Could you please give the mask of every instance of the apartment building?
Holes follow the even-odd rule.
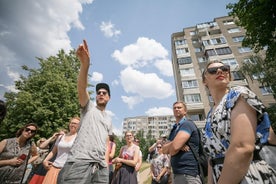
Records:
[[[165,116],[145,116],[129,117],[124,119],[123,126],[123,134],[127,131],[132,131],[136,135],[139,131],[143,132],[144,139],[148,136],[152,138],[158,138],[163,134],[167,135],[168,136],[172,127],[175,123],[175,117],[172,115],[169,115]]]
[[[271,88],[267,87],[264,87],[256,80],[258,76],[244,76],[238,71],[244,62],[254,62],[251,56],[254,54],[250,48],[242,46],[242,41],[244,37],[246,30],[236,25],[233,18],[229,16],[216,18],[212,21],[204,23],[200,23],[194,26],[185,28],[180,32],[173,33],[171,37],[172,53],[172,63],[174,75],[177,100],[181,100],[186,103],[188,110],[188,117],[195,121],[195,122],[199,128],[203,128],[205,124],[205,119],[210,108],[213,102],[211,97],[202,82],[201,75],[208,61],[218,60],[226,64],[230,65],[231,69],[232,80],[230,86],[234,86],[239,85],[248,87],[261,99],[265,106],[269,106],[276,103],[273,97]],[[124,118],[123,131],[130,130],[136,133],[141,129],[144,133],[145,137],[148,133],[153,137],[158,137],[164,133],[168,135],[175,121],[174,116],[153,116],[155,117],[139,116],[141,117]],[[259,56],[264,57],[264,55]]]
[[[181,32],[173,33],[171,37],[172,53],[172,61],[175,83],[177,100],[183,100],[187,105],[189,117],[198,123],[200,127],[204,125],[204,121],[209,110],[213,102],[211,97],[202,82],[201,76],[202,72],[208,61],[218,60],[226,64],[230,65],[231,69],[232,80],[230,86],[234,86],[239,85],[246,86],[256,93],[265,105],[268,106],[276,102],[272,95],[272,91],[270,87],[264,87],[255,80],[259,76],[252,76],[253,80],[248,76],[244,76],[238,71],[244,62],[254,62],[251,56],[254,54],[250,48],[241,46],[246,30],[236,25],[233,18],[229,16],[216,18],[212,21],[204,23],[200,23],[194,26],[185,28]],[[259,56],[264,57],[264,54]]]

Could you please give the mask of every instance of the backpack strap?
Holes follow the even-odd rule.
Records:
[[[189,120],[191,122],[194,124],[198,134],[199,140],[199,146],[198,153],[190,144],[188,140],[187,144],[191,150],[198,164],[198,170],[199,168],[201,182],[204,183],[204,177],[206,174],[205,175],[204,171],[202,167],[201,168],[200,159],[201,161],[199,153],[201,151],[202,154],[203,152],[204,151],[199,149],[203,149],[201,141],[201,135],[200,131],[196,125],[193,121]]]

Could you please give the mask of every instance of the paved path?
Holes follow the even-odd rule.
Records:
[[[139,173],[139,184],[144,184],[145,180],[146,182],[147,180],[150,176],[150,168],[148,168],[143,171],[144,172]]]

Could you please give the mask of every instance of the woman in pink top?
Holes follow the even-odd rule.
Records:
[[[58,175],[61,169],[64,165],[66,161],[70,150],[76,137],[79,126],[80,118],[78,117],[74,117],[70,119],[69,128],[69,132],[68,134],[60,135],[56,142],[54,147],[50,153],[47,156],[43,162],[44,167],[48,170],[48,171],[43,181],[43,184],[56,184]],[[56,158],[54,162],[50,162],[51,158],[56,154]]]
[[[115,170],[114,176],[112,182],[112,184],[122,184],[120,183],[129,184],[137,184],[137,174],[135,168],[136,164],[137,164],[139,156],[139,147],[133,143],[134,139],[132,132],[128,131],[125,134],[125,139],[127,144],[120,149],[120,153],[119,156],[112,160],[117,165],[121,164],[121,167],[117,170]]]

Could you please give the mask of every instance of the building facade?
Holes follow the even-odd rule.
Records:
[[[202,82],[202,72],[208,61],[213,61],[217,60],[229,65],[230,64],[232,80],[229,86],[234,86],[238,85],[245,86],[252,90],[262,101],[266,107],[276,103],[270,87],[264,87],[256,80],[258,76],[243,76],[239,70],[244,62],[254,62],[252,56],[254,53],[250,48],[241,46],[246,32],[243,28],[236,25],[233,18],[229,16],[215,18],[212,22],[201,23],[191,27],[184,28],[181,32],[173,33],[171,37],[172,53],[172,62],[175,84],[177,100],[186,102],[188,112],[188,117],[193,120],[199,128],[203,128],[205,124],[205,120],[208,113],[213,102],[211,97]],[[168,135],[175,121],[174,116],[153,116],[155,117],[139,116],[141,117],[125,118],[123,125],[123,131],[132,130],[135,134],[140,130],[144,132],[144,137],[148,134],[156,138],[163,134]],[[264,57],[264,55],[259,56]]]
[[[158,138],[162,135],[164,134],[168,136],[172,127],[175,123],[175,117],[172,115],[168,115],[166,116],[142,116],[125,118],[123,124],[123,134],[127,131],[131,131],[135,134],[134,135],[141,131],[145,139],[148,135],[151,138]]]
[[[190,118],[197,122],[200,127],[204,126],[204,121],[209,110],[213,102],[207,90],[203,84],[201,78],[202,72],[208,61],[213,61],[217,60],[229,65],[230,64],[232,80],[230,86],[242,85],[247,87],[253,91],[262,101],[266,107],[276,102],[272,95],[272,91],[270,87],[264,87],[258,83],[257,78],[259,76],[252,76],[253,80],[248,76],[243,76],[239,70],[244,62],[254,62],[252,56],[254,53],[250,48],[242,46],[242,40],[244,39],[245,31],[243,28],[236,25],[233,18],[229,16],[215,18],[214,21],[198,24],[194,26],[185,28],[181,32],[173,33],[171,37],[172,53],[172,62],[175,81],[176,93],[177,99],[185,102],[187,106]],[[260,54],[260,58],[265,56]]]

